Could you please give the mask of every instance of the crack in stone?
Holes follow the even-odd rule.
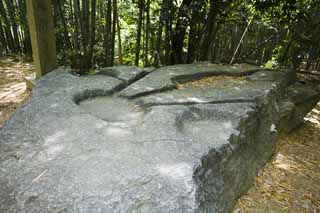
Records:
[[[149,72],[145,71],[143,71],[136,76],[131,80],[130,79],[126,86],[127,87],[142,79],[148,75],[156,70],[157,69],[153,69],[153,70]]]
[[[152,91],[143,92],[130,96],[120,95],[120,96],[128,99],[131,100],[138,98],[147,96],[157,94],[166,92],[175,90],[178,88],[175,86],[167,86],[169,87],[164,87],[160,89],[150,90]]]
[[[90,99],[98,97],[112,96],[113,95],[116,93],[117,93],[125,88],[125,85],[122,83],[110,90],[99,89],[91,90],[85,90],[81,92],[74,95],[73,96],[72,98],[74,103],[76,103],[78,106],[79,104],[79,103],[87,99]]]
[[[151,73],[157,69],[155,69],[151,71],[150,72],[144,71],[139,74],[133,78],[133,79],[128,82],[127,83],[125,79],[120,78],[116,76],[108,75],[104,75],[111,78],[116,79],[122,82],[122,83],[115,87],[111,90],[98,89],[96,90],[86,90],[80,93],[73,96],[73,100],[78,106],[80,102],[86,100],[86,99],[90,99],[98,97],[111,96],[115,95],[115,94],[120,92],[136,82],[142,79]]]
[[[181,105],[183,106],[198,105],[215,104],[220,104],[237,103],[256,103],[256,100],[254,99],[233,99],[229,100],[222,100],[210,101],[198,102],[194,101],[180,102],[159,103],[140,104],[139,105],[139,106],[147,108],[158,106],[177,106]]]
[[[129,96],[121,95],[119,96],[126,98],[130,100],[138,98],[147,96],[166,92],[170,91],[177,90],[178,84],[183,84],[203,79],[204,78],[218,76],[237,77],[241,77],[250,76],[256,73],[265,70],[263,69],[257,69],[255,70],[243,71],[240,73],[233,73],[228,71],[204,72],[200,72],[195,74],[185,75],[179,75],[174,77],[170,79],[173,85],[170,85],[162,88],[144,92],[141,92],[134,95]],[[128,85],[124,88],[121,90],[124,90],[137,81],[142,79],[149,74],[153,72],[158,69],[154,69],[153,71],[149,72],[144,76]]]
[[[142,72],[138,74],[131,79],[127,80],[123,78],[116,76],[111,73],[97,73],[93,75],[103,75],[119,80],[123,82],[124,86],[125,87],[120,90],[116,92],[119,92],[124,89],[128,87],[138,81],[142,79],[156,70],[157,69],[153,69],[150,71],[142,70]]]

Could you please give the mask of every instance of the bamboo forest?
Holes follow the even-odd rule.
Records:
[[[295,67],[304,66],[307,70],[311,68],[319,70],[320,66],[319,58],[320,48],[320,9],[319,2],[315,0],[290,0],[286,1],[272,0],[268,1],[252,0],[241,1],[221,0],[164,0],[160,1],[142,0],[53,0],[53,11],[59,64],[68,64],[77,69],[87,71],[92,68],[117,64],[137,65],[146,67],[187,63],[192,63],[196,61],[208,61],[216,63],[227,63],[244,62],[271,67]],[[2,55],[11,54],[20,54],[31,55],[31,47],[26,14],[25,0],[2,0],[0,4],[0,47]]]

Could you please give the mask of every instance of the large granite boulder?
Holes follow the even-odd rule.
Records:
[[[48,74],[38,82],[31,99],[26,105],[17,111],[0,131],[0,212],[210,212],[229,212],[233,207],[237,198],[249,188],[259,170],[272,156],[278,134],[293,119],[298,123],[303,115],[307,113],[319,99],[318,94],[302,85],[295,84],[295,74],[287,70],[271,71],[248,65],[226,66],[202,63],[189,65],[177,65],[153,70],[125,67],[117,67],[100,70],[97,75],[78,77],[71,75],[68,70],[60,69]]]

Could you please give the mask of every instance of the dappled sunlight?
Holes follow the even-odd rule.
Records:
[[[176,186],[181,184],[185,189],[186,190],[190,193],[194,190],[194,187],[192,179],[193,173],[193,168],[189,165],[186,163],[180,163],[176,164],[162,164],[157,167],[158,172],[165,178],[170,180],[168,181],[174,181],[174,185]]]
[[[209,86],[213,86],[221,88],[232,88],[232,87],[237,90],[241,88],[235,86],[240,85],[248,83],[248,82],[245,77],[222,76],[213,76],[211,77],[205,77],[199,80],[197,80],[181,84],[177,84],[177,89],[196,88],[205,88]]]
[[[293,161],[295,160],[290,159],[286,156],[285,156],[280,153],[278,153],[275,158],[274,163],[273,161],[274,166],[280,169],[287,170],[289,171],[294,169],[297,168],[295,165],[297,162]]]
[[[186,100],[191,102],[202,103],[207,102],[205,101],[195,97],[189,97],[187,98],[186,99]]]
[[[132,132],[126,129],[114,126],[114,127],[111,126],[105,129],[107,130],[104,131],[104,135],[109,138],[110,137],[117,139],[121,138],[125,138],[131,136]]]
[[[304,120],[307,122],[309,122],[315,125],[316,125],[316,127],[320,129],[320,102],[319,102],[316,107],[312,110]]]
[[[0,105],[3,104],[7,104],[11,102],[14,103],[20,103],[24,100],[24,96],[23,95],[26,91],[26,85],[25,83],[21,83],[13,84],[15,83],[11,83],[3,86],[5,87],[2,89],[0,89]]]
[[[2,57],[0,60],[0,129],[5,122],[16,109],[29,97],[30,93],[27,89],[24,79],[26,76],[34,72],[34,67],[32,63],[24,62],[19,58],[7,57]]]
[[[18,61],[22,59],[17,59],[10,57],[2,57],[4,58],[0,58],[0,87],[3,88],[3,84],[4,85],[10,82],[15,82],[19,81],[20,82],[24,81],[24,77],[34,72],[34,66],[32,63],[20,61]]]
[[[278,143],[278,150],[272,161],[265,166],[256,179],[255,186],[251,188],[247,195],[240,198],[234,212],[254,212],[258,209],[264,212],[293,212],[318,212],[320,209],[320,181],[319,177],[320,165],[320,121],[320,102],[306,117],[304,125],[300,128],[290,134],[282,134]]]
[[[158,167],[158,170],[161,175],[172,178],[173,179],[178,179],[192,175],[192,169],[189,165],[184,163],[179,163],[181,164],[176,164],[172,165],[168,164],[163,164]]]
[[[65,135],[66,137],[66,132],[62,131],[59,131],[54,134],[49,136],[45,139],[45,143],[47,144],[59,142],[59,140],[63,138]]]

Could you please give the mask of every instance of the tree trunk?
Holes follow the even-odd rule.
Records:
[[[294,41],[294,40],[295,39],[291,38],[285,49],[285,50],[282,56],[280,61],[281,65],[285,65],[287,61],[287,56],[288,58],[289,51]]]
[[[201,60],[207,60],[208,53],[211,46],[211,42],[213,42],[209,39],[211,38],[213,33],[214,33],[214,29],[216,24],[216,19],[218,15],[220,5],[219,5],[217,0],[210,0],[210,9],[207,20],[206,21],[205,27],[204,34],[202,38],[201,45]]]
[[[3,31],[1,19],[0,20],[0,42],[2,51],[4,51],[4,53],[7,53],[8,49],[7,48],[7,42]]]
[[[85,54],[85,56],[87,51],[89,40],[89,11],[88,0],[82,0],[82,11],[81,9],[82,15],[81,21],[82,29],[82,43]]]
[[[160,63],[161,53],[161,47],[162,37],[162,33],[164,22],[164,15],[166,7],[166,0],[163,0],[162,3],[160,15],[159,22],[158,31],[158,35],[157,37],[155,50],[154,55],[154,65],[155,67],[159,67]]]
[[[187,28],[189,25],[189,16],[188,14],[190,10],[190,5],[192,1],[193,0],[183,0],[183,1],[179,9],[177,20],[177,22],[172,40],[172,48],[174,51],[174,62],[175,64],[184,62],[182,58],[184,42],[185,37]]]
[[[32,50],[30,37],[28,24],[27,21],[26,4],[25,0],[20,0],[18,1],[19,5],[20,17],[21,21],[21,25],[23,32],[23,51],[27,56],[32,57]]]
[[[12,0],[6,0],[7,5],[7,9],[9,13],[9,16],[11,24],[12,29],[11,30],[13,34],[14,44],[15,48],[17,51],[17,53],[21,53],[20,42],[18,32],[18,27],[16,21],[16,12],[14,2],[13,4]]]
[[[206,21],[204,33],[201,39],[200,48],[201,46],[201,52],[200,59],[203,60],[207,60],[208,58],[209,51],[212,46],[212,43],[214,39],[217,34],[218,26],[217,22],[217,18],[221,9],[226,10],[228,7],[232,2],[232,0],[229,0],[225,2],[223,1],[221,2],[217,0],[210,0],[210,9],[207,20]]]
[[[111,53],[112,59],[111,66],[113,66],[114,65],[115,45],[116,29],[118,28],[116,27],[117,21],[117,16],[116,18],[117,10],[117,0],[113,0],[113,19],[112,30],[111,47]]]
[[[151,58],[149,60],[149,64],[150,66],[150,62],[153,61],[154,61],[155,51],[155,37],[156,37],[154,32],[153,31],[149,32],[151,33],[151,38],[150,42],[151,48]]]
[[[139,10],[139,14],[137,30],[136,44],[135,57],[135,63],[134,63],[137,67],[139,64],[140,55],[141,41],[142,24],[143,18],[143,12],[144,0],[139,0],[138,4]]]
[[[200,33],[199,25],[205,22],[205,18],[203,14],[202,13],[202,8],[206,8],[206,1],[204,0],[197,0],[192,2],[191,9],[192,7],[192,13],[190,23],[190,28],[188,42],[188,48],[187,63],[191,63],[197,60],[198,58],[198,52]]]
[[[64,39],[65,45],[66,50],[71,50],[72,48],[72,47],[69,36],[67,23],[66,22],[62,8],[61,0],[56,0],[57,8],[58,15],[60,18],[61,23],[63,28]]]
[[[10,51],[14,53],[18,53],[18,49],[16,49],[16,45],[15,47],[13,36],[12,37],[10,26],[11,26],[10,23],[9,18],[8,20],[7,16],[3,3],[3,1],[1,0],[0,3],[0,18],[1,16],[5,26],[4,29],[6,38]]]
[[[79,16],[80,12],[80,7],[79,0],[74,0],[74,17],[75,33],[75,38],[74,40],[76,52],[78,54],[80,51],[80,45],[79,41],[80,35],[80,20]],[[71,2],[73,0],[69,1]]]
[[[165,25],[165,63],[166,65],[170,65],[175,61],[171,58],[175,57],[171,55],[171,50],[172,28],[172,24],[174,12],[173,9],[174,8],[173,1],[171,0],[167,0],[166,12]],[[174,48],[173,51],[176,51]]]
[[[114,18],[116,21],[117,30],[118,42],[118,55],[119,61],[118,59],[118,64],[121,65],[123,64],[122,47],[121,32],[120,21],[118,13],[117,1],[114,1]]]
[[[105,50],[106,62],[106,66],[112,66],[112,63],[113,59],[111,55],[111,36],[112,38],[111,31],[112,18],[111,13],[112,13],[111,0],[107,0],[107,4],[106,19],[106,26],[105,43]]]
[[[96,0],[91,0],[91,9],[90,26],[90,42],[88,54],[88,60],[90,64],[90,68],[91,67],[94,65],[93,60],[93,51],[95,43],[95,39],[96,23]]]
[[[145,52],[144,50],[145,54],[144,61],[144,66],[147,67],[149,66],[149,60],[148,62],[149,58],[148,59],[149,51],[149,41],[150,25],[150,0],[147,0],[146,9],[146,19],[145,36],[146,34],[145,43]]]

